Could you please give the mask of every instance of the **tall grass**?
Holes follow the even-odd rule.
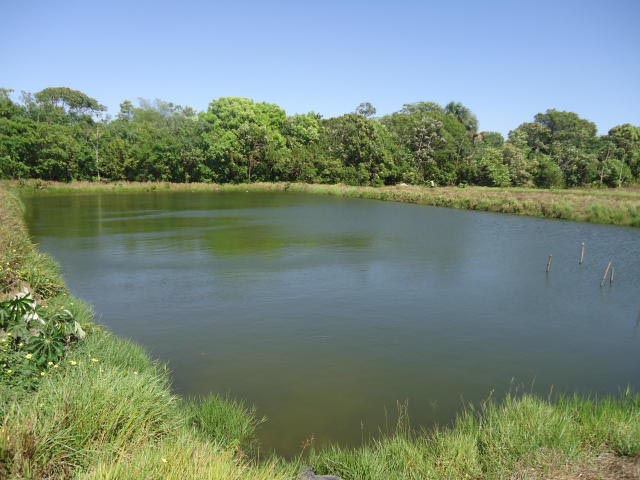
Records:
[[[71,478],[81,474],[81,478],[292,478],[281,473],[290,470],[273,461],[258,464],[239,454],[239,447],[253,435],[254,417],[238,403],[215,397],[189,409],[171,393],[167,373],[163,366],[151,360],[143,349],[130,341],[120,339],[102,331],[96,331],[79,347],[69,354],[60,368],[42,383],[37,391],[12,404],[5,417],[0,434],[0,478],[3,471],[7,478]],[[193,424],[194,417],[201,422],[197,425]]]
[[[266,421],[266,417],[258,417],[255,407],[247,407],[244,402],[217,395],[212,395],[203,399],[193,400],[188,401],[185,406],[190,424],[206,439],[215,440],[223,445],[241,452],[247,451],[255,447],[255,437],[257,428]]]
[[[399,429],[395,434],[384,436],[362,447],[350,449],[331,447],[311,454],[310,461],[317,472],[338,474],[346,479],[389,480],[402,479],[481,479],[542,478],[551,472],[563,471],[567,466],[580,466],[606,451],[631,457],[640,455],[640,411],[639,396],[628,391],[617,398],[609,397],[600,401],[577,396],[565,397],[553,402],[528,395],[520,396],[509,396],[501,403],[487,402],[478,410],[471,409],[459,415],[453,427],[429,432],[415,433],[405,428]]]
[[[0,298],[18,290],[27,284],[35,294],[41,297],[50,297],[63,293],[65,289],[57,264],[48,256],[39,252],[30,241],[22,216],[24,207],[16,195],[9,192],[5,188],[0,188]]]
[[[266,461],[258,465],[240,461],[232,451],[223,448],[211,441],[204,441],[185,432],[154,445],[134,451],[132,455],[122,457],[116,460],[104,459],[95,463],[90,469],[77,476],[77,480],[100,480],[149,479],[176,480],[195,479],[244,480],[293,480],[297,467],[275,460]]]

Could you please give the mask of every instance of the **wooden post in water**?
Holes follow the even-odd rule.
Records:
[[[604,274],[600,283],[600,286],[603,287],[610,269],[611,267],[612,262],[610,261],[609,261],[605,270]]]
[[[584,255],[585,249],[585,244],[583,241],[581,245],[580,257],[579,264],[581,265],[583,262]]]
[[[550,271],[551,267],[552,259],[552,255],[549,255],[546,267],[546,272],[548,273]]]
[[[613,266],[612,265],[610,280],[610,284],[612,284],[614,280],[615,271],[615,267]]]

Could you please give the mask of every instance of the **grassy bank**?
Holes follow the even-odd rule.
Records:
[[[640,189],[564,189],[554,190],[511,188],[467,187],[441,187],[433,188],[413,186],[366,187],[291,183],[213,184],[131,183],[107,183],[101,184],[85,182],[63,183],[35,181],[24,182],[8,182],[7,185],[50,193],[91,192],[125,192],[165,190],[178,191],[289,191],[402,202],[442,207],[492,212],[616,225],[640,227]]]
[[[22,218],[22,206],[15,196],[0,185],[0,297],[7,298],[24,286],[29,286],[39,303],[54,310],[69,309],[88,334],[82,341],[69,345],[57,364],[32,382],[20,383],[0,375],[0,478],[33,479],[293,479],[304,463],[312,465],[317,473],[340,475],[346,480],[565,478],[640,478],[638,459],[640,452],[640,395],[626,391],[617,396],[598,400],[580,397],[563,398],[553,402],[530,396],[509,397],[499,404],[489,402],[461,414],[451,428],[427,432],[411,431],[403,414],[395,431],[358,448],[307,449],[300,458],[287,461],[258,454],[253,434],[261,419],[253,410],[231,400],[212,396],[202,401],[186,401],[172,394],[166,369],[151,359],[141,346],[115,336],[93,324],[90,309],[68,294],[56,264],[30,242]],[[346,195],[350,188],[294,185],[288,188]],[[151,186],[137,184],[124,187],[89,186],[98,189],[145,189]],[[218,189],[222,187],[197,185],[176,187],[172,185],[155,188]],[[287,185],[252,185],[256,189],[286,189]],[[353,189],[355,193],[386,191],[377,189]],[[53,192],[77,186],[56,187],[46,191]],[[222,189],[247,189],[243,184]],[[6,372],[12,365],[0,366]]]

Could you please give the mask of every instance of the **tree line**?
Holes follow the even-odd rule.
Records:
[[[600,186],[618,187],[640,180],[640,127],[624,123],[599,136],[595,124],[572,112],[549,109],[511,131],[506,139],[498,132],[478,131],[478,120],[471,110],[457,101],[444,106],[431,102],[406,103],[400,111],[378,118],[371,103],[361,103],[353,113],[326,119],[315,113],[289,115],[277,105],[233,96],[213,100],[203,112],[168,102],[140,100],[137,106],[125,99],[114,119],[107,115],[105,107],[85,93],[65,87],[52,87],[33,94],[23,92],[19,100],[13,100],[12,90],[0,89],[0,178],[36,178],[61,181],[83,180],[199,182],[234,182],[279,181],[373,185],[407,184],[557,187]]]

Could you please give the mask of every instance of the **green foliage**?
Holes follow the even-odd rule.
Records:
[[[406,105],[402,111],[382,118],[381,122],[387,127],[396,143],[408,154],[409,160],[416,172],[420,183],[433,181],[437,184],[453,184],[465,168],[464,159],[468,157],[471,152],[472,142],[465,126],[451,113],[445,113],[444,109],[435,104],[423,103]],[[463,174],[461,180],[468,180],[467,175]]]
[[[595,139],[596,135],[597,129],[594,123],[581,118],[576,114],[572,112],[560,111],[554,109],[550,109],[543,113],[535,114],[535,121],[548,130],[551,143],[556,142],[573,145],[577,147],[588,147],[591,142]]]
[[[466,183],[525,186],[548,184],[547,165],[537,168],[539,156],[544,154],[561,169],[564,186],[601,185],[615,187],[631,183],[640,176],[640,127],[626,124],[612,128],[606,136],[598,137],[593,123],[573,113],[550,109],[510,132],[507,142],[498,132],[478,132],[478,120],[471,110],[460,102],[450,102],[444,107],[433,102],[418,102],[404,105],[398,112],[375,119],[375,108],[368,102],[361,103],[354,113],[324,120],[316,113],[287,115],[278,105],[237,97],[224,97],[212,101],[205,112],[159,100],[140,100],[136,107],[130,100],[123,101],[114,120],[103,115],[104,107],[84,93],[65,87],[52,87],[33,94],[24,94],[20,102],[13,101],[10,89],[0,89],[0,178],[35,178],[68,182],[76,180],[142,181],[226,183],[267,182],[345,183],[352,185],[387,185],[399,183],[451,185]],[[496,161],[484,162],[479,176],[477,163],[486,147],[503,149],[503,164],[508,167],[508,180],[503,168]]]
[[[561,168],[546,155],[537,155],[537,166],[534,178],[534,182],[537,187],[546,188],[556,188],[564,186],[563,174]]]
[[[213,161],[212,165],[217,176],[233,182],[240,182],[265,179],[282,157],[286,155],[286,142],[282,132],[286,119],[286,113],[276,105],[262,102],[256,103],[247,98],[227,97],[212,101],[203,117],[211,126],[205,137],[208,151]]]
[[[355,185],[380,185],[386,183],[393,166],[393,159],[388,147],[390,140],[389,134],[385,126],[376,121],[357,114],[349,114],[330,119],[323,122],[324,130],[323,144],[326,148],[327,156],[339,160],[343,168],[341,180],[346,184]]]
[[[510,176],[509,167],[503,163],[503,154],[501,149],[494,147],[486,147],[478,150],[474,156],[475,168],[476,173],[475,178],[475,182],[479,185],[505,187],[510,185]]]
[[[63,307],[57,310],[46,305],[39,306],[28,291],[23,291],[10,299],[0,302],[0,382],[25,388],[33,388],[41,377],[45,377],[50,369],[58,368],[58,364],[68,348],[86,335],[84,331],[71,312]]]
[[[514,186],[533,186],[533,179],[537,166],[537,162],[526,155],[525,151],[519,148],[509,141],[503,145],[502,149],[503,159],[508,168],[511,181]]]
[[[640,127],[628,124],[624,124],[612,128],[608,133],[605,139],[613,144],[614,148],[612,153],[614,157],[626,164],[632,172],[630,173],[638,179],[640,176]]]
[[[34,96],[37,101],[46,108],[51,109],[57,108],[67,110],[74,115],[80,115],[88,113],[93,113],[106,110],[106,108],[98,103],[94,98],[88,96],[82,92],[65,87],[50,87],[36,93]]]
[[[364,102],[359,104],[355,111],[356,114],[361,115],[365,117],[371,117],[375,115],[376,113],[376,108],[369,102]]]
[[[473,133],[477,132],[478,126],[478,121],[476,117],[469,108],[465,106],[459,102],[449,102],[445,107],[445,112],[454,116],[465,128],[468,132]]]
[[[474,142],[478,145],[488,146],[498,148],[502,147],[504,144],[504,137],[498,132],[479,132],[474,138]]]

